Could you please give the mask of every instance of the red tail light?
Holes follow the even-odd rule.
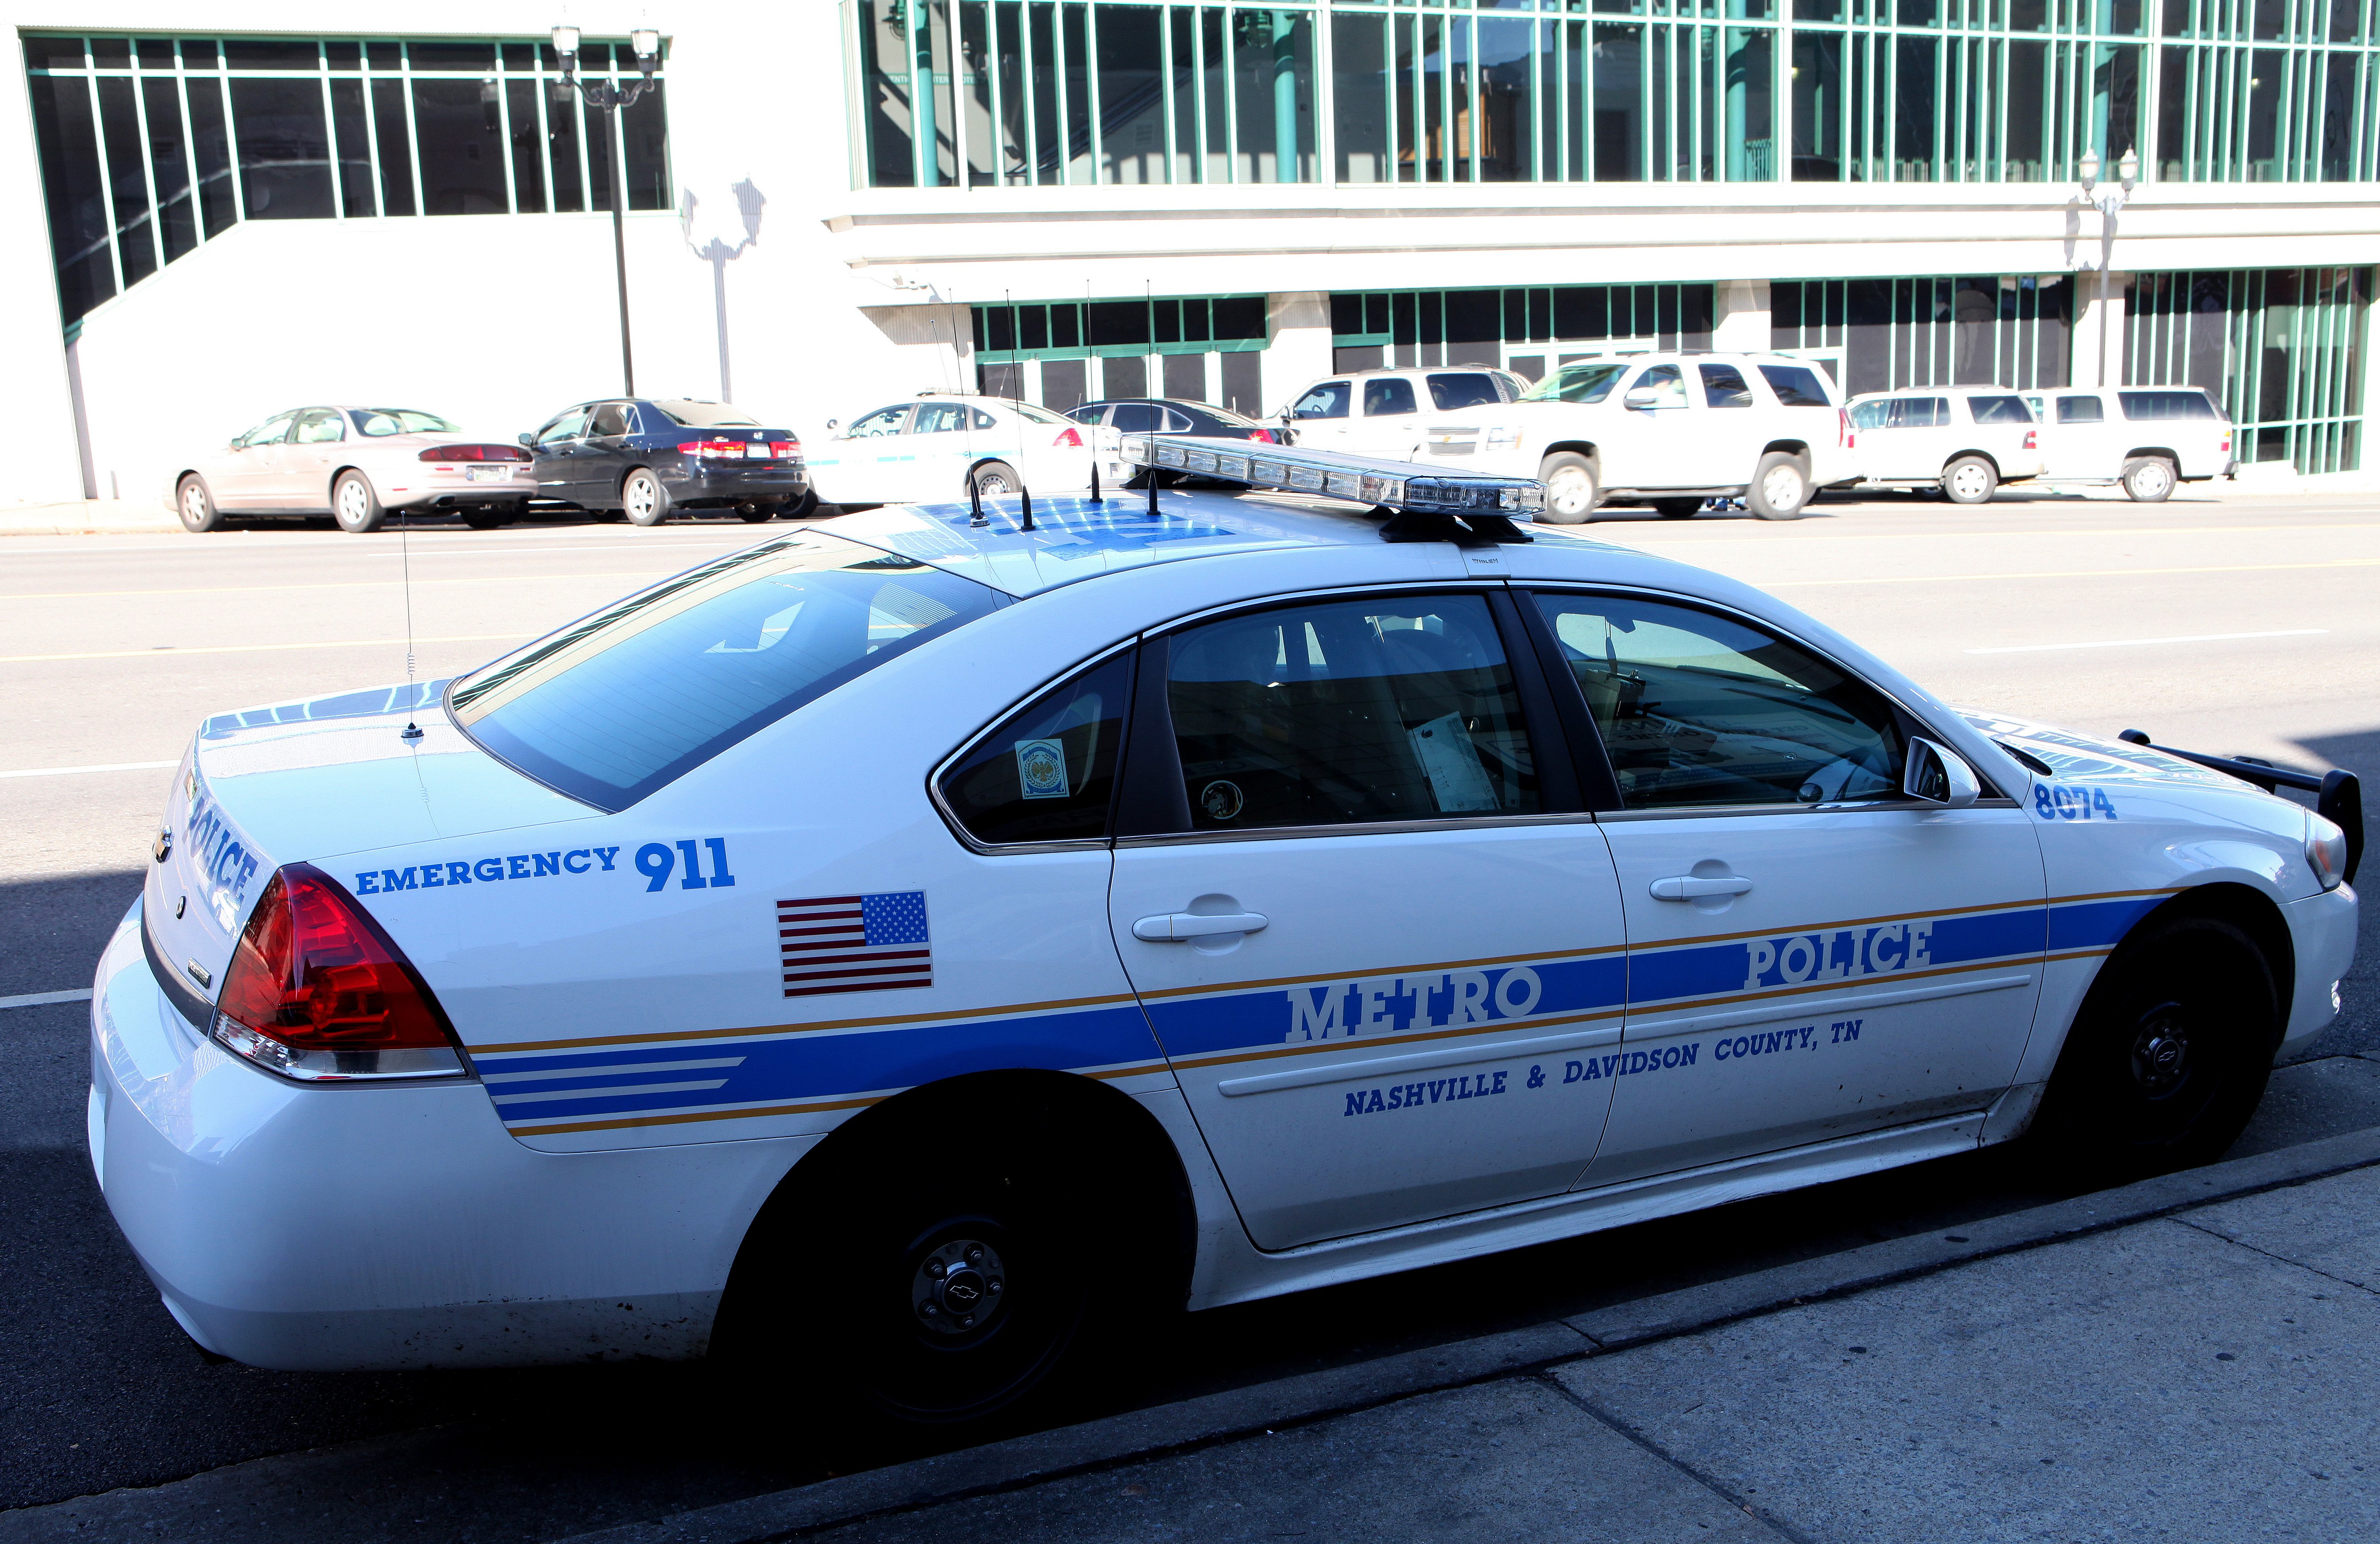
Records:
[[[1062,431],[1051,442],[1053,447],[1067,447],[1079,448],[1083,444],[1079,432],[1075,428],[1070,427]]]
[[[420,452],[418,458],[424,462],[529,462],[535,458],[526,448],[511,445],[485,444],[452,444],[433,446]]]
[[[1277,444],[1273,432],[1265,428],[1254,428],[1248,433],[1247,438],[1253,442],[1268,444]]]
[[[1855,434],[1847,409],[1838,407],[1839,423],[1839,446],[1846,449],[1855,447]]]
[[[2218,453],[2228,456],[2231,450],[2231,433],[2227,431],[2222,437]]]
[[[800,448],[797,439],[770,442],[760,441],[749,442],[722,439],[681,443],[675,448],[683,455],[696,457],[731,459],[764,459],[789,458],[798,456]]]
[[[213,1021],[212,1036],[230,1050],[278,1074],[303,1080],[342,1080],[461,1076],[466,1070],[445,1015],[407,960],[334,881],[307,864],[285,865],[269,881],[232,955]]]
[[[2037,431],[2028,430],[2022,443],[2022,448],[2030,451],[2038,449],[2037,435]]]

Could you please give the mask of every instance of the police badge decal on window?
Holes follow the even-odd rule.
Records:
[[[1014,748],[1023,798],[1066,798],[1070,792],[1063,744],[1058,739],[1036,739],[1016,742]]]

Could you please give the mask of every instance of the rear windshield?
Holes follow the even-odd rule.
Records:
[[[2209,397],[2199,390],[2184,391],[2122,391],[2119,395],[2124,416],[2128,420],[2219,420],[2222,417]]]
[[[901,653],[996,610],[1006,599],[989,588],[903,557],[820,532],[808,531],[703,565],[642,592],[485,667],[457,684],[447,699],[457,723],[486,751],[551,787],[609,812],[634,803],[775,721]]]
[[[757,420],[731,406],[717,403],[679,399],[657,399],[651,405],[679,426],[700,428],[723,427],[760,427]]]
[[[1980,425],[2025,425],[2033,422],[2032,415],[2022,398],[2015,395],[1975,395],[1968,398],[1973,422]]]
[[[424,432],[458,432],[458,426],[433,414],[414,409],[357,409],[353,413],[359,433],[367,437],[379,437]]]
[[[1602,402],[1628,367],[1624,361],[1593,361],[1563,366],[1549,377],[1530,388],[1520,400],[1591,404]]]

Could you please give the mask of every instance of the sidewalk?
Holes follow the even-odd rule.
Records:
[[[161,502],[135,500],[91,500],[65,503],[0,506],[0,537],[24,535],[130,534],[176,533],[183,529],[175,512]]]
[[[1716,1312],[1707,1287],[1569,1322],[1568,1346],[1546,1338],[1563,1325],[1440,1350],[1440,1387],[1343,1414],[1175,1443],[1172,1455],[1103,1465],[1064,1462],[1065,1432],[819,1486],[584,1537],[580,1544],[752,1544],[795,1534],[865,1544],[981,1537],[1050,1541],[1306,1539],[1876,1541],[2380,1538],[2380,1474],[2372,1396],[2380,1365],[2380,1167],[2366,1167],[1988,1257],[1821,1300]],[[1043,1444],[1043,1483],[1002,1481],[1002,1471],[1036,1472],[1030,1444]],[[1699,1315],[1712,1327],[1666,1334],[1664,1318]],[[2131,1188],[2144,1193],[2192,1180],[2180,1174]]]

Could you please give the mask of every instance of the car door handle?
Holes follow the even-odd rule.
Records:
[[[1268,918],[1257,913],[1216,915],[1170,914],[1143,918],[1135,922],[1132,930],[1135,937],[1147,942],[1184,942],[1195,938],[1260,930],[1268,926]]]
[[[1702,897],[1743,894],[1753,888],[1752,881],[1742,876],[1730,875],[1719,877],[1680,876],[1654,880],[1650,886],[1651,894],[1658,900],[1682,902]]]

